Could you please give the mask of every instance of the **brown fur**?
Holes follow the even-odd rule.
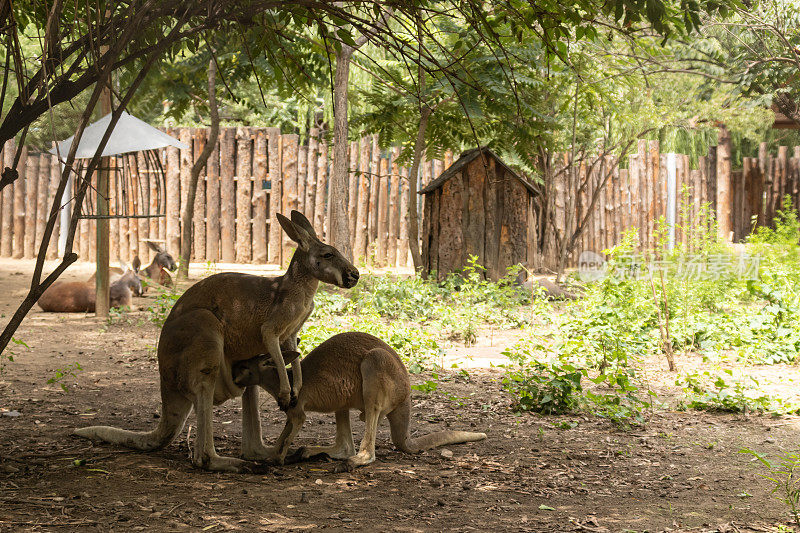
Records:
[[[42,295],[38,301],[39,306],[46,312],[94,312],[96,304],[95,284],[87,282],[54,282]],[[123,275],[111,284],[109,292],[109,300],[111,309],[125,306],[131,306],[133,294],[139,296],[143,293],[141,281],[136,270],[127,270]]]
[[[173,282],[169,271],[173,271],[177,269],[177,265],[171,255],[163,248],[159,245],[151,241],[146,241],[149,247],[157,253],[150,265],[140,270],[140,275],[157,284],[168,287],[173,287]],[[124,270],[118,267],[110,267],[109,271],[112,281],[116,278],[124,275]],[[137,264],[141,264],[140,256],[136,255],[133,262],[135,267],[138,268]],[[96,271],[87,281],[91,284],[95,284],[96,275]]]
[[[293,211],[290,220],[277,213],[278,219],[287,235],[299,244],[285,275],[274,278],[235,273],[224,273],[211,276],[190,287],[176,302],[163,326],[158,346],[158,358],[161,381],[162,415],[157,428],[149,432],[136,432],[103,426],[76,429],[77,435],[145,450],[154,450],[168,445],[182,429],[193,406],[199,420],[193,456],[194,464],[210,470],[239,471],[250,466],[240,459],[218,456],[213,445],[212,406],[243,394],[243,425],[242,456],[247,459],[273,459],[273,452],[263,445],[257,404],[258,388],[253,386],[243,390],[232,382],[230,374],[232,363],[267,352],[282,371],[277,399],[284,410],[295,400],[282,357],[282,349],[295,350],[297,333],[313,309],[313,298],[320,281],[346,288],[354,286],[358,279],[358,271],[334,248],[319,241],[312,226],[300,212]],[[302,374],[298,361],[294,361],[293,390],[301,390]]]
[[[397,448],[406,453],[415,453],[438,446],[486,439],[485,433],[454,431],[440,431],[414,439],[410,438],[410,384],[408,372],[400,358],[390,346],[374,336],[359,332],[349,332],[333,336],[315,348],[302,361],[304,384],[298,396],[297,406],[288,409],[286,427],[276,443],[276,460],[282,463],[293,440],[303,424],[306,411],[336,413],[337,428],[334,446],[302,448],[298,453],[302,459],[322,453],[345,460],[348,468],[368,464],[374,461],[375,436],[378,423],[384,415],[389,421],[393,443]],[[234,383],[240,386],[259,385],[275,397],[279,383],[277,370],[267,355],[235,363],[232,374]],[[349,409],[359,409],[367,425],[360,450],[356,455],[350,427]],[[286,352],[284,358],[289,360],[300,354]]]

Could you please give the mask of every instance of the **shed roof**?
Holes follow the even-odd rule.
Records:
[[[466,165],[480,156],[481,151],[488,156],[493,158],[509,173],[528,189],[533,194],[537,194],[534,186],[509,167],[490,149],[486,147],[478,147],[463,152],[457,161],[456,161],[438,177],[432,181],[417,194],[427,194],[442,186],[446,181],[452,177]]]
[[[156,149],[168,146],[173,146],[182,149],[189,149],[187,145],[131,115],[123,111],[101,155],[108,156],[125,153]],[[111,113],[96,122],[86,127],[81,138],[75,157],[79,159],[87,159],[93,157],[111,120]],[[69,152],[75,135],[57,143],[59,152],[64,156]],[[56,155],[56,146],[49,151]]]

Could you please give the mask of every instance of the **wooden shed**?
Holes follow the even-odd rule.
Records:
[[[469,256],[476,255],[479,263],[485,267],[487,279],[496,280],[506,275],[507,268],[520,263],[527,266],[529,255],[529,230],[533,216],[533,200],[536,192],[532,184],[511,169],[489,148],[476,148],[466,152],[438,177],[419,192],[423,197],[422,261],[425,271],[436,271],[440,279],[452,272],[457,272],[467,265]]]

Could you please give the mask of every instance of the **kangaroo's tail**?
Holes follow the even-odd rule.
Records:
[[[162,414],[157,427],[153,431],[143,432],[132,431],[108,426],[93,426],[76,429],[73,434],[89,439],[102,441],[144,451],[151,451],[163,448],[172,442],[177,435],[181,432],[192,407],[191,401],[176,392],[165,392],[162,386]]]
[[[392,440],[398,449],[406,453],[416,453],[443,445],[479,441],[487,438],[485,433],[446,430],[436,432],[416,438],[411,438],[409,434],[410,412],[410,398],[387,415],[390,425]]]

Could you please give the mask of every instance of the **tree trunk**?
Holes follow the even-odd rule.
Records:
[[[330,222],[329,232],[331,245],[338,249],[347,259],[352,261],[353,255],[350,243],[349,215],[347,210],[348,200],[348,119],[347,112],[348,108],[347,95],[348,91],[350,62],[355,49],[343,43],[341,47],[336,54],[336,67],[334,83],[334,138],[333,171],[329,182]]]
[[[208,86],[211,126],[207,142],[202,152],[192,166],[187,195],[182,215],[182,231],[178,277],[182,279],[188,278],[188,272],[192,246],[192,234],[195,198],[199,177],[217,143],[219,131],[219,116],[217,106],[215,90],[216,74],[216,64],[213,57],[209,60],[208,75]]]
[[[329,184],[328,198],[329,210],[329,243],[339,250],[348,260],[353,261],[353,253],[350,237],[348,206],[348,130],[348,96],[350,63],[354,52],[367,42],[367,35],[362,35],[355,40],[355,47],[341,42],[341,48],[336,53],[336,68],[334,80],[334,131],[333,169]],[[386,25],[386,17],[392,13],[393,8],[388,8],[381,11],[376,22],[376,28]],[[343,3],[336,3],[340,8]]]
[[[416,272],[422,268],[422,262],[419,243],[419,236],[417,202],[417,186],[418,174],[425,147],[425,134],[431,113],[430,108],[424,107],[421,112],[418,130],[414,148],[414,156],[412,165],[409,171],[408,181],[409,185],[408,192],[408,212],[406,213],[409,247],[412,257],[414,268]]]

